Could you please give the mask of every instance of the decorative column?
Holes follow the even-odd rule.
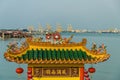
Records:
[[[27,76],[27,80],[32,80],[32,67],[28,67]]]
[[[80,70],[80,80],[84,80],[84,67],[81,67]]]

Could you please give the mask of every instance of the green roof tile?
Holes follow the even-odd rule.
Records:
[[[69,53],[70,60],[73,60],[74,59],[73,54],[72,48],[69,52]]]
[[[58,53],[56,55],[56,59],[59,60],[60,60],[60,53],[61,53],[59,49],[56,53]]]
[[[61,60],[64,60],[65,58],[64,52],[65,53],[64,49],[62,49],[61,53],[60,57],[61,55]]]
[[[69,53],[67,49],[64,54],[65,55],[65,59],[68,60],[69,58]]]
[[[50,60],[51,58],[51,50],[48,50],[47,53],[47,60]]]
[[[78,57],[81,61],[83,57],[82,56],[82,51],[80,49],[78,52],[77,50]]]
[[[21,57],[17,57],[19,61],[20,60],[23,59],[24,60],[28,59],[29,60],[33,59],[34,60],[39,59],[37,60],[42,60],[40,59],[45,60],[51,60],[49,59],[53,60],[57,59],[55,60],[65,60],[63,59],[67,60],[69,59],[72,60],[79,60],[77,59],[82,60],[82,59],[86,60],[89,59],[87,60],[95,59],[90,56],[86,54],[87,53],[81,50],[74,50],[76,51],[70,50],[63,50],[65,49],[59,50],[54,50],[56,49],[52,50],[46,50],[48,49],[42,50],[43,49],[38,50],[38,49],[35,50],[31,49],[33,50],[29,50],[25,53],[27,54],[22,55]]]

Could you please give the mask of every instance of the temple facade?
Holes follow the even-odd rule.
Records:
[[[4,56],[6,60],[11,62],[15,62],[19,64],[28,64],[27,72],[28,76],[27,75],[27,80],[85,80],[83,79],[88,80],[84,78],[85,74],[84,76],[85,71],[84,66],[86,64],[95,64],[106,61],[110,56],[107,52],[104,45],[100,46],[102,47],[98,49],[96,49],[96,45],[93,45],[92,49],[90,49],[86,48],[87,39],[82,39],[82,41],[80,42],[74,43],[76,42],[70,42],[68,41],[72,38],[71,37],[68,39],[61,40],[61,37],[59,35],[53,39],[55,43],[49,41],[51,40],[48,40],[51,37],[45,37],[47,38],[47,41],[45,42],[40,39],[37,40],[37,39],[30,37],[32,38],[26,38],[26,41],[22,43],[20,47],[18,47],[14,44],[9,44],[8,47],[7,51],[5,52]],[[61,41],[63,42],[61,44],[60,40]],[[48,36],[47,34],[46,36]],[[58,39],[55,39],[56,38]],[[58,42],[60,43],[57,43]]]

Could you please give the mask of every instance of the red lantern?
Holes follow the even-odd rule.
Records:
[[[16,69],[16,73],[19,74],[23,73],[24,69],[23,71],[23,68],[20,68],[20,67]]]
[[[28,78],[32,78],[32,75],[30,74],[29,73]]]
[[[90,78],[88,77],[86,78],[84,79],[86,80],[90,80]]]
[[[84,73],[85,74],[87,74],[89,72],[85,70]]]
[[[30,74],[33,72],[29,70],[27,73]]]
[[[97,70],[95,68],[91,67],[87,70],[91,73],[93,73]]]
[[[88,74],[84,74],[84,77],[89,77],[89,75]]]

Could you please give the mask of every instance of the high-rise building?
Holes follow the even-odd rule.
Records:
[[[61,32],[62,32],[62,26],[59,24],[57,24],[56,27],[56,31]]]
[[[67,31],[72,32],[73,28],[72,30],[72,25],[70,24],[68,24]]]

